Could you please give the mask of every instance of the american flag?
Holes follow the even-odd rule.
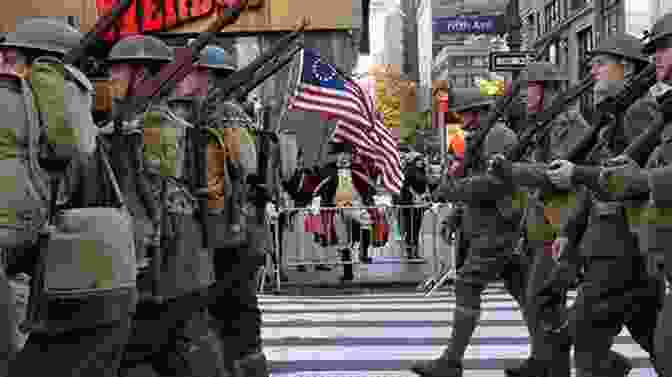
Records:
[[[384,125],[382,115],[375,110],[372,98],[358,84],[351,80],[341,78],[335,68],[322,60],[316,52],[309,49],[304,49],[301,58],[301,66],[299,80],[294,94],[289,101],[289,108],[293,109],[323,113],[337,120],[337,125],[334,134],[334,141],[349,143],[356,147],[359,154],[372,160],[382,176],[382,183],[388,191],[399,194],[404,180],[400,160],[400,156],[395,139],[390,132]]]

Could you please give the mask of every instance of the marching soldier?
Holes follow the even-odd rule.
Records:
[[[106,262],[95,267],[111,273],[115,276],[110,286],[81,286],[72,289],[73,293],[54,296],[53,292],[31,292],[31,296],[37,294],[45,305],[38,310],[38,316],[44,320],[43,326],[34,326],[26,344],[10,365],[9,376],[42,375],[46,366],[53,375],[102,376],[115,376],[121,355],[129,336],[131,314],[134,310],[137,297],[135,286],[135,265],[132,259],[133,249],[129,247],[116,255],[105,255]],[[17,25],[0,45],[4,64],[13,65],[15,73],[30,83],[33,101],[27,105],[40,115],[41,123],[33,128],[31,119],[26,119],[23,111],[15,111],[17,124],[12,124],[12,118],[3,120],[16,129],[14,134],[27,138],[19,142],[33,143],[27,136],[36,129],[43,133],[39,139],[41,144],[40,167],[29,168],[34,178],[45,172],[58,177],[68,174],[69,165],[89,161],[96,147],[95,138],[97,129],[91,117],[93,87],[83,73],[74,67],[63,64],[62,59],[70,49],[78,47],[82,39],[81,33],[63,22],[47,19],[31,19]],[[53,144],[50,133],[63,124],[75,131],[69,143]],[[3,104],[15,103],[11,95],[21,91],[9,85],[3,85]],[[39,244],[22,252],[26,253],[38,253],[37,247],[52,247],[51,239],[46,245]],[[49,259],[45,259],[44,271],[63,268],[47,264]],[[51,86],[45,81],[36,83],[38,71],[42,79],[51,79]],[[61,283],[69,284],[79,282],[75,276],[71,281]],[[132,276],[132,281],[116,281]],[[23,81],[19,88],[28,86]]]
[[[630,231],[623,204],[598,191],[582,192],[579,209],[573,213],[576,217],[569,224],[578,224],[564,229],[556,240],[556,252],[578,253],[577,241],[581,241],[579,264],[583,265],[584,279],[573,307],[570,326],[575,346],[575,360],[579,376],[625,376],[632,367],[623,356],[609,351],[614,339],[625,323],[634,339],[653,357],[653,333],[663,291],[660,281],[649,278],[646,273],[645,263],[638,250],[636,238]],[[591,52],[592,75],[596,81],[594,92],[597,106],[608,97],[618,94],[623,88],[625,80],[638,72],[649,60],[641,54],[642,44],[639,39],[625,34],[616,34],[605,41]],[[624,119],[613,119],[611,125],[604,128],[599,137],[598,143],[589,158],[596,162],[605,162],[622,151],[628,141],[645,127],[640,120],[630,118],[627,133],[624,124]],[[562,261],[577,260],[577,256],[563,256]],[[562,188],[568,189],[572,186],[565,182]]]
[[[456,306],[454,314],[454,323],[451,342],[438,359],[427,362],[416,362],[411,369],[417,374],[427,377],[462,377],[462,360],[478,322],[481,311],[481,295],[488,284],[503,278],[509,292],[523,309],[525,268],[513,254],[514,247],[518,238],[519,212],[512,207],[511,202],[513,192],[508,184],[493,176],[486,174],[486,160],[496,154],[505,153],[516,144],[517,140],[515,133],[502,124],[497,122],[488,133],[477,158],[478,163],[470,177],[448,183],[439,187],[434,196],[436,201],[457,201],[466,203],[463,218],[464,237],[469,241],[469,250],[466,261],[460,270],[455,284]],[[457,98],[451,110],[460,113],[463,117],[463,126],[467,145],[472,134],[480,126],[480,122],[494,102],[494,98],[481,96],[478,90],[465,89],[456,93]]]
[[[7,276],[4,270],[4,266],[0,265],[0,376],[7,376],[9,363],[18,351],[18,345],[16,339],[17,322],[16,315],[14,295]]]
[[[140,199],[131,203],[131,210],[139,226],[135,228],[143,238],[139,244],[146,247],[148,252],[154,251],[153,258],[161,258],[150,262],[160,270],[158,278],[152,274],[144,273],[140,275],[141,293],[145,293],[134,322],[133,335],[124,358],[124,368],[130,367],[130,363],[143,353],[143,346],[152,351],[152,366],[161,376],[175,376],[206,377],[215,375],[217,368],[223,368],[216,337],[210,333],[205,309],[185,316],[184,320],[172,324],[156,323],[153,308],[146,296],[150,289],[162,297],[173,298],[207,286],[213,282],[212,254],[203,246],[202,228],[196,215],[198,203],[189,186],[193,165],[189,153],[192,149],[186,137],[187,130],[193,126],[171,110],[166,99],[159,99],[140,116],[131,115],[124,124],[123,135],[125,142],[111,148],[130,148],[124,159],[133,169],[121,172],[129,175],[122,181],[136,186],[124,185],[125,193]],[[172,61],[172,52],[166,44],[156,38],[144,36],[133,36],[120,41],[111,50],[108,59],[113,77],[125,83],[127,88],[126,95],[134,95],[133,90],[143,76],[155,73],[164,64]],[[108,133],[114,132],[113,128],[107,128]]]
[[[554,204],[547,199],[543,202],[539,191],[530,191],[528,196],[522,200],[526,206],[524,218],[526,249],[531,255],[531,264],[526,289],[527,325],[531,335],[531,356],[518,368],[505,370],[508,376],[569,376],[570,370],[569,352],[570,348],[569,334],[564,327],[561,331],[548,331],[542,323],[542,312],[555,323],[551,327],[560,324],[565,314],[564,304],[560,302],[550,308],[542,308],[537,297],[537,293],[552,270],[554,264],[551,251],[554,235],[559,229],[564,213],[558,213],[556,206],[565,204]],[[563,155],[589,127],[587,123],[579,113],[574,111],[560,113],[548,126],[548,131],[538,139],[524,159],[534,163],[551,161],[553,157]],[[561,82],[567,80],[552,63],[543,62],[529,64],[523,74],[523,79],[527,81],[527,114],[532,116],[545,110],[559,93]],[[505,179],[517,186],[528,186],[529,178],[543,177],[543,173],[523,163],[517,165]]]
[[[216,303],[209,308],[223,346],[225,366],[236,377],[267,377],[269,372],[261,341],[261,317],[256,290],[256,280],[258,268],[265,263],[265,253],[271,246],[270,227],[257,223],[257,207],[253,204],[269,194],[260,181],[248,189],[246,176],[253,176],[250,165],[246,170],[241,159],[242,133],[253,127],[254,123],[239,102],[219,96],[218,82],[236,70],[235,60],[232,55],[220,47],[208,46],[204,51],[199,62],[201,71],[194,73],[209,83],[207,97],[199,96],[201,120],[212,136],[208,145],[208,188],[209,210],[217,212],[223,210],[232,216],[224,229],[221,224],[211,230],[235,237],[234,233],[245,232],[247,241],[242,247],[224,247],[215,249],[215,280],[234,280],[233,290],[220,295]],[[241,197],[242,191],[251,193]],[[235,216],[243,216],[238,221]]]
[[[665,216],[669,216],[666,206],[670,204],[666,197],[669,190],[669,179],[671,162],[669,150],[670,118],[663,115],[664,108],[660,105],[672,95],[672,21],[672,14],[667,14],[653,26],[649,42],[644,46],[643,54],[655,54],[657,82],[649,91],[648,95],[637,102],[628,110],[630,119],[634,122],[643,115],[647,115],[642,121],[650,124],[659,121],[665,122],[661,137],[661,143],[649,158],[645,169],[641,169],[635,161],[624,155],[619,156],[598,167],[577,166],[568,161],[555,161],[547,174],[552,181],[562,187],[572,184],[586,184],[593,192],[606,192],[615,200],[628,202],[630,214],[640,213],[641,217],[629,216],[630,226],[636,226],[640,249],[647,259],[647,266],[650,274],[659,274],[660,265],[664,265],[662,273],[670,282],[672,274],[672,266],[665,252],[671,241],[672,230]],[[672,309],[672,300],[668,294],[658,320],[654,342],[655,367],[660,375],[664,376],[672,374],[672,363],[664,352],[672,337],[672,325],[669,314]],[[642,195],[649,195],[649,201],[644,207],[640,207]]]

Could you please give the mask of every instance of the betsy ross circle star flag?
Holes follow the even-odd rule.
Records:
[[[323,113],[338,122],[333,139],[351,144],[356,147],[360,155],[371,160],[381,175],[385,188],[392,193],[400,193],[404,177],[401,168],[400,157],[396,140],[384,125],[382,115],[376,111],[372,97],[355,81],[342,75],[337,68],[325,62],[315,50],[304,49],[301,58],[301,68],[295,92],[288,102],[291,109]]]

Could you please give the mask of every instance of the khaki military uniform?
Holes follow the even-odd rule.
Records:
[[[582,373],[609,374],[609,370],[620,366],[608,364],[613,338],[621,331],[622,326],[626,325],[634,339],[641,345],[643,349],[653,356],[653,333],[659,309],[662,292],[659,280],[651,279],[646,272],[645,262],[640,254],[637,239],[630,226],[623,203],[616,201],[607,193],[587,190],[582,190],[578,204],[566,236],[573,242],[581,241],[580,248],[568,252],[578,252],[584,269],[584,277],[570,317],[570,327],[575,346],[575,362]],[[592,154],[594,161],[603,162],[616,155],[610,142],[598,140],[597,149]],[[647,117],[632,120],[632,114],[641,112],[642,100],[632,106],[627,116],[630,131],[643,127],[637,122],[646,122]],[[617,119],[619,128],[623,126],[622,119]]]
[[[256,279],[258,267],[265,263],[265,256],[271,246],[270,227],[266,224],[258,224],[255,208],[244,203],[243,227],[248,236],[249,243],[240,249],[215,249],[215,277],[216,281],[227,280],[234,280],[233,289],[219,296],[217,302],[208,308],[214,318],[218,334],[225,347],[224,354],[225,362],[231,369],[240,364],[244,370],[248,358],[263,358],[261,336],[261,314],[256,293]],[[244,111],[241,105],[234,101],[223,101],[214,94],[201,107],[203,126],[219,131],[224,135],[233,135],[238,141],[231,139],[224,141],[230,164],[240,167],[241,180],[248,172],[243,171],[240,159],[240,133],[235,128],[249,127],[253,126],[253,121]],[[265,363],[258,363],[259,368],[265,368]],[[233,186],[224,187],[225,192]],[[263,375],[266,371],[257,371]]]
[[[519,200],[524,209],[526,237],[527,241],[526,252],[530,257],[530,267],[526,290],[526,301],[527,324],[531,337],[532,358],[547,363],[547,369],[551,376],[569,376],[569,338],[567,332],[551,333],[545,330],[546,327],[556,328],[561,327],[566,315],[564,306],[561,302],[551,308],[541,308],[537,295],[552,271],[555,263],[550,252],[552,243],[576,204],[576,195],[565,195],[541,197],[541,191],[530,191]],[[538,142],[536,146],[526,158],[527,163],[514,163],[513,180],[515,185],[528,186],[532,182],[545,182],[545,170],[537,163],[547,163],[566,154],[587,130],[589,126],[580,114],[572,111],[559,114],[548,126],[549,130]],[[542,324],[542,319],[550,321]]]

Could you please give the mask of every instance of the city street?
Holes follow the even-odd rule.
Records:
[[[372,264],[360,264],[354,266],[355,280],[350,285],[403,285],[410,287],[417,285],[431,275],[435,267],[434,251],[436,250],[439,262],[450,263],[450,245],[446,244],[438,234],[441,220],[444,218],[446,209],[444,208],[436,214],[430,211],[425,211],[421,231],[420,254],[424,259],[426,263],[406,263],[401,246],[401,242],[392,235],[385,246],[371,249],[370,254],[373,260]],[[323,249],[314,242],[312,234],[303,231],[303,222],[297,220],[289,231],[285,231],[285,262],[291,265],[300,263],[302,258],[312,262],[339,263],[339,257],[336,248]],[[342,267],[336,266],[330,271],[316,271],[309,266],[306,272],[298,272],[295,267],[287,267],[288,282],[283,284],[287,287],[323,287],[332,286],[337,287],[342,285],[339,279],[342,274]],[[387,219],[394,221],[391,216]]]
[[[408,370],[412,361],[418,359],[429,359],[439,356],[442,349],[449,342],[455,299],[451,292],[439,292],[427,299],[416,293],[400,293],[342,296],[310,296],[292,297],[263,295],[260,300],[263,313],[262,334],[273,377],[344,377],[359,376],[378,377],[415,376]],[[501,283],[488,288],[484,297],[481,327],[476,330],[475,339],[466,354],[464,377],[504,376],[504,368],[517,365],[527,356],[529,347],[526,329],[516,303],[503,289]],[[616,339],[613,349],[631,358],[635,368],[629,376],[655,376],[645,352],[634,343],[627,331],[623,331]],[[570,303],[576,295],[572,291]]]

